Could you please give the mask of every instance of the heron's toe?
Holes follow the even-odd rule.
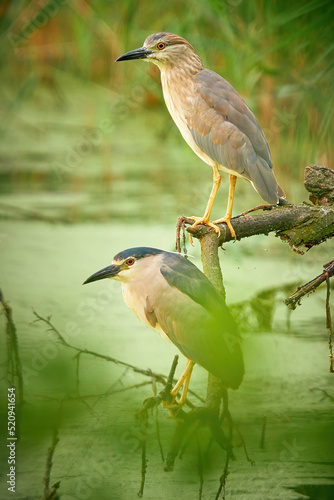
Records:
[[[161,404],[163,408],[168,410],[170,412],[170,416],[174,418],[176,418],[178,414],[182,408],[184,403],[175,400],[171,402],[162,401]]]
[[[193,216],[188,218],[196,221],[194,223],[191,227],[195,227],[198,225],[203,224],[208,226],[214,229],[214,230],[218,235],[219,237],[220,233],[220,229],[216,224],[209,221],[210,220],[203,217],[197,217]]]
[[[231,220],[229,217],[225,216],[224,218],[219,219],[215,221],[214,220],[214,224],[220,224],[225,223],[228,227],[232,236],[234,239],[234,240],[238,239],[236,238],[236,234],[232,225]]]

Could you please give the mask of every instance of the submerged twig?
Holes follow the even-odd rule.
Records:
[[[319,275],[315,278],[310,281],[297,289],[298,290],[285,300],[285,304],[291,309],[294,310],[298,304],[300,306],[300,301],[304,296],[309,294],[313,292],[324,282],[330,277],[334,276],[334,260],[322,266],[324,267],[324,271]]]
[[[266,448],[265,447],[265,437],[267,421],[267,417],[265,416],[264,415],[263,419],[261,435],[259,447],[262,449]]]
[[[297,289],[298,290],[285,300],[285,304],[291,309],[294,310],[300,303],[302,297],[315,291],[322,283],[326,282],[327,289],[326,296],[326,327],[328,330],[329,361],[329,372],[334,373],[333,345],[332,334],[332,325],[330,305],[330,278],[334,276],[334,260],[323,266],[324,270],[321,274],[301,287]]]
[[[16,394],[15,410],[16,416],[16,437],[20,438],[20,432],[21,412],[23,401],[23,378],[21,361],[19,355],[17,331],[13,320],[12,309],[6,301],[0,288],[0,301],[4,309],[7,323],[6,327],[7,339],[7,380],[10,387],[17,389]]]
[[[314,387],[310,388],[310,391],[319,391],[323,393],[325,397],[328,397],[326,398],[330,399],[330,401],[334,402],[334,396],[330,395],[327,391],[321,388]]]
[[[329,371],[330,373],[334,373],[333,357],[333,352],[332,331],[332,322],[331,318],[330,301],[330,289],[329,274],[327,271],[326,276],[327,291],[326,296],[326,326],[328,330],[329,334],[328,333],[329,354],[329,358],[330,362],[329,367]],[[333,263],[333,269],[334,267],[334,260]]]
[[[220,495],[222,495],[220,500],[225,500],[226,498],[225,491],[226,481],[229,471],[228,473],[228,468],[230,457],[230,453],[228,452],[227,451],[226,455],[223,473],[222,474],[220,478],[220,484],[216,495],[215,500],[219,500]]]
[[[163,401],[167,402],[171,399],[170,393],[172,389],[172,386],[174,378],[175,371],[178,363],[178,355],[175,355],[171,366],[170,370],[164,389],[157,394],[153,397],[150,397],[145,400],[141,409],[138,413],[139,417],[142,412],[144,415],[147,410],[153,408],[158,405]]]
[[[202,500],[203,486],[204,482],[203,473],[203,467],[202,452],[199,438],[197,438],[198,456],[198,464],[199,484],[199,494],[198,499],[201,500]]]
[[[156,432],[159,449],[162,460],[163,464],[165,460],[164,453],[161,441],[160,431],[159,420],[159,406],[157,405],[154,409],[154,418],[156,426]],[[157,396],[157,391],[156,382],[153,378],[152,381],[152,386],[154,397]]]
[[[55,500],[59,498],[57,491],[60,485],[60,481],[56,483],[49,489],[50,477],[51,471],[53,463],[52,461],[55,450],[57,445],[59,441],[58,432],[56,428],[53,433],[52,443],[48,450],[45,473],[43,481],[43,495],[42,500]]]
[[[41,321],[45,323],[49,326],[51,331],[57,336],[59,341],[65,346],[74,350],[81,354],[85,354],[109,361],[115,364],[127,367],[128,368],[135,372],[154,379],[165,386],[167,377],[165,375],[154,372],[149,369],[142,369],[126,362],[117,359],[109,356],[98,353],[97,352],[79,348],[67,342],[61,334],[54,326],[49,319],[41,316],[33,309],[33,313],[37,319],[36,321]],[[202,398],[192,390],[189,389],[188,392],[195,397],[200,401],[203,402],[203,398]],[[188,402],[189,406],[191,404]]]
[[[141,409],[137,414],[137,417],[140,423],[140,446],[142,451],[141,458],[141,485],[139,491],[137,495],[141,498],[144,490],[147,466],[146,451],[147,434],[148,416],[148,409],[152,408],[159,405],[163,401],[169,401],[171,396],[170,395],[171,390],[175,372],[177,366],[178,360],[178,355],[175,355],[167,380],[165,388],[161,392],[157,394],[152,398],[148,398],[145,400]]]
[[[141,474],[141,483],[140,488],[137,494],[139,498],[142,498],[143,496],[144,489],[146,476],[147,464],[148,461],[146,457],[146,452],[147,432],[148,416],[146,411],[146,415],[142,415],[141,420],[141,429],[142,433],[141,438]]]

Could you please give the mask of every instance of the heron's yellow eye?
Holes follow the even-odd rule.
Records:
[[[131,258],[128,258],[126,261],[126,263],[128,266],[132,266],[135,262],[135,259]]]
[[[157,45],[157,47],[159,50],[163,50],[165,47],[165,43],[161,42],[160,41]]]

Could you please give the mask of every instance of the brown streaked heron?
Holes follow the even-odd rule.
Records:
[[[243,357],[236,324],[223,299],[205,275],[193,264],[180,254],[147,247],[138,247],[125,250],[115,256],[111,265],[95,273],[86,280],[84,284],[107,278],[111,278],[122,282],[123,297],[127,305],[146,325],[154,328],[173,343],[187,359],[186,368],[170,394],[175,398],[181,386],[183,385],[182,395],[178,402],[181,406],[185,402],[192,370],[195,363],[199,364],[221,381],[223,388],[237,389],[243,379],[244,371]]]
[[[241,177],[249,181],[264,200],[271,204],[284,203],[285,194],[278,184],[273,172],[270,151],[260,124],[248,106],[235,89],[222,77],[216,73],[203,67],[202,61],[190,43],[181,37],[172,33],[160,32],[147,37],[142,47],[120,56],[116,61],[142,59],[156,64],[160,68],[163,93],[167,108],[186,142],[201,159],[213,168],[213,186],[203,217],[190,217],[195,220],[194,226],[202,223],[211,226],[219,233],[218,223],[226,223],[233,237],[236,238],[231,222],[234,194],[237,177]],[[221,182],[221,171],[229,173],[229,193],[226,216],[211,223],[210,217],[214,201]]]

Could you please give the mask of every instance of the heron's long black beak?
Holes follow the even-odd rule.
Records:
[[[92,282],[103,279],[115,277],[120,271],[120,266],[114,265],[113,264],[100,270],[95,273],[88,278],[83,284],[91,283]]]
[[[117,58],[115,62],[124,61],[124,60],[141,59],[145,59],[149,55],[153,52],[152,51],[144,47],[142,47],[129,52],[128,52]]]

